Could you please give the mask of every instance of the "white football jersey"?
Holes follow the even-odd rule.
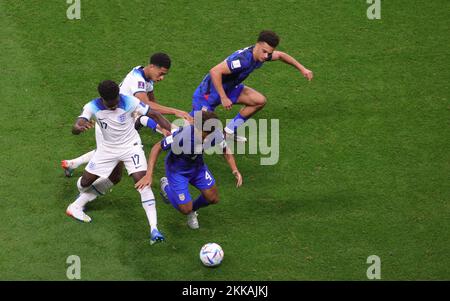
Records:
[[[89,121],[93,116],[97,123],[96,127],[100,129],[103,137],[102,142],[103,146],[115,148],[127,148],[137,143],[141,144],[140,136],[134,127],[134,119],[132,115],[135,112],[144,115],[150,110],[149,106],[141,102],[136,97],[120,94],[120,100],[116,110],[111,110],[104,106],[101,98],[94,99],[83,107],[83,111],[79,118],[83,118]]]
[[[144,73],[142,66],[137,66],[131,70],[120,84],[120,94],[135,96],[134,95],[139,92],[145,92],[145,93],[153,91],[153,81],[147,78]]]

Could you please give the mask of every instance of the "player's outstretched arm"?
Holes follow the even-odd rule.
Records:
[[[294,66],[297,69],[302,73],[304,77],[308,79],[310,82],[313,78],[313,72],[310,70],[306,68],[294,58],[288,54],[280,51],[274,51],[272,55],[272,61],[280,60],[287,64]]]
[[[231,101],[226,94],[224,89],[223,87],[222,76],[227,74],[231,74],[231,71],[228,66],[226,62],[224,61],[212,68],[209,73],[210,73],[211,79],[213,84],[221,99],[221,102],[223,106],[226,110],[230,110],[232,106],[232,102]]]
[[[167,114],[174,115],[180,118],[183,118],[191,122],[192,121],[192,117],[186,112],[173,108],[164,106],[156,102],[156,100],[154,97],[153,91],[148,93],[140,92],[136,93],[134,96],[141,100],[144,103],[150,106],[151,109],[158,112],[162,114]]]
[[[88,120],[84,118],[78,118],[72,128],[72,133],[75,135],[77,135],[81,133],[86,131],[94,126],[94,124]]]
[[[159,125],[164,129],[170,132],[171,130],[171,124],[167,119],[163,117],[161,113],[156,111],[150,110],[149,111],[147,114],[147,116],[153,119]]]
[[[240,187],[242,185],[243,181],[242,175],[240,173],[237,167],[234,156],[231,151],[228,147],[225,147],[223,150],[223,154],[225,159],[229,165],[232,171],[232,174],[235,176],[236,180],[236,187]]]
[[[135,188],[139,190],[145,187],[146,186],[151,186],[152,182],[152,177],[155,165],[156,165],[157,159],[162,149],[161,146],[161,141],[160,141],[153,146],[151,151],[149,155],[147,170],[146,175],[139,180],[135,185]]]

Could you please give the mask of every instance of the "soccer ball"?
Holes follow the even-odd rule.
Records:
[[[221,246],[216,243],[207,243],[201,248],[200,253],[200,259],[205,266],[212,267],[217,266],[222,262],[224,255],[224,253],[221,247]]]

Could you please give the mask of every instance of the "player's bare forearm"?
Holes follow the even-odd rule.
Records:
[[[232,173],[236,179],[236,187],[240,187],[242,184],[243,180],[242,176],[239,171],[236,164],[234,156],[231,151],[227,146],[225,149],[224,147],[223,154],[225,159],[229,165],[232,171]]]
[[[149,155],[147,170],[145,175],[135,184],[135,188],[139,190],[140,189],[142,189],[147,186],[151,186],[152,182],[154,167],[156,163],[158,157],[161,150],[160,142],[154,145]]]
[[[158,101],[156,99],[153,91],[149,92],[147,92],[147,97],[149,101],[149,102],[153,103],[157,103]]]
[[[154,167],[156,165],[157,159],[162,149],[160,143],[160,141],[153,146],[149,155],[149,157],[148,161],[149,161],[147,169],[147,174],[151,177],[153,173]]]
[[[84,118],[78,118],[72,128],[72,132],[74,135],[78,135],[81,133],[86,131],[94,126],[92,123]]]
[[[182,111],[174,108],[164,106],[154,102],[153,101],[150,105],[151,109],[160,113],[163,114],[177,115],[177,116],[185,112]]]
[[[231,74],[231,72],[226,62],[223,61],[211,69],[209,73],[210,73],[211,79],[214,86],[216,90],[221,98],[225,98],[227,97],[223,87],[222,76],[224,75]]]
[[[223,155],[229,166],[232,171],[238,170],[238,169],[234,156],[231,151],[228,147],[225,147],[223,150]]]
[[[210,74],[212,82],[216,90],[221,98],[226,97],[226,95],[225,91],[223,87],[222,77],[222,73],[217,70],[214,68],[213,67],[210,71]]]
[[[162,114],[167,114],[174,115],[180,118],[183,118],[189,121],[192,119],[188,113],[174,108],[163,106],[156,102],[153,91],[152,92],[148,92],[147,94],[143,92],[136,93],[135,96],[136,97],[144,103],[150,106],[151,109],[158,112]]]
[[[313,77],[313,74],[311,70],[308,69],[299,62],[294,58],[288,54],[284,52],[278,51],[274,51],[272,58],[273,61],[277,60],[281,60],[281,61],[294,67],[300,71],[304,76],[306,78],[310,81]]]
[[[156,111],[150,110],[147,114],[147,116],[155,120],[155,122],[159,125],[164,129],[170,132],[171,130],[171,123],[158,112]]]
[[[222,76],[227,74],[231,74],[231,72],[226,62],[221,62],[221,63],[217,65],[210,70],[210,74],[212,82],[214,86],[220,97],[222,105],[226,110],[230,110],[231,109],[233,104],[226,94],[224,89],[223,86]]]
[[[287,64],[291,65],[298,69],[300,71],[306,68],[299,62],[294,58],[288,54],[280,51],[279,54],[279,59],[283,62]]]
[[[156,102],[153,91],[148,93],[140,92],[135,94],[135,98],[136,97],[142,102],[150,106],[151,109],[158,112],[162,114],[171,114],[175,115],[179,110],[164,106]]]

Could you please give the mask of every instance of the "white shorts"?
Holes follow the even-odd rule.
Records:
[[[95,132],[96,146],[97,148],[102,145],[103,141],[103,135],[100,128],[98,124],[96,122],[95,127]]]
[[[140,143],[136,143],[136,145],[126,148],[111,149],[106,147],[98,148],[84,170],[97,176],[107,178],[119,162],[123,162],[129,175],[138,172],[147,170],[147,165],[146,156],[144,152],[143,147]]]

